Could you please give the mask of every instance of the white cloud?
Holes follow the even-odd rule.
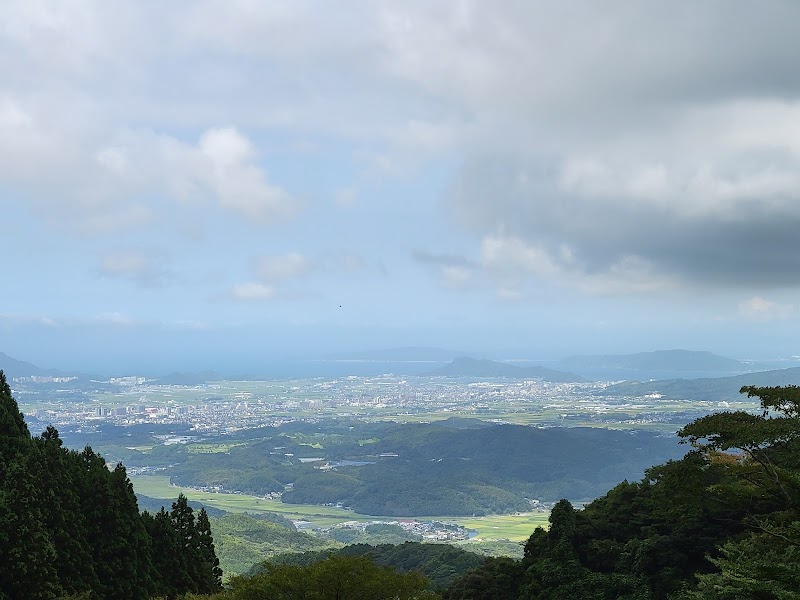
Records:
[[[440,267],[440,270],[443,286],[453,289],[462,289],[468,287],[473,283],[474,277],[473,269],[468,267],[452,265],[444,265]]]
[[[309,274],[315,267],[314,261],[299,253],[294,252],[283,255],[268,255],[257,258],[255,262],[255,273],[263,280],[269,282],[283,281],[284,280],[303,277]]]
[[[559,271],[559,267],[547,251],[530,245],[517,237],[497,236],[487,236],[481,242],[481,264],[489,270],[502,273],[515,272],[526,272],[541,275],[552,275]]]
[[[796,314],[796,310],[794,306],[789,304],[784,304],[766,299],[759,296],[755,296],[747,300],[743,301],[739,304],[739,314],[748,319],[765,321],[776,320],[781,320],[789,318]]]
[[[173,231],[196,218],[202,228],[231,213],[247,223],[270,224],[299,213],[299,202],[279,169],[293,140],[308,140],[317,158],[333,148],[368,172],[303,188],[311,199],[331,197],[356,220],[368,193],[377,198],[375,180],[432,164],[418,188],[438,191],[441,173],[462,164],[463,181],[448,207],[475,235],[477,264],[437,266],[445,286],[514,290],[546,281],[597,294],[609,290],[647,292],[688,282],[687,289],[712,282],[745,286],[796,284],[800,245],[795,232],[800,221],[800,104],[792,55],[800,38],[800,6],[790,3],[753,4],[731,11],[722,0],[676,7],[657,3],[647,11],[631,3],[483,2],[356,2],[344,11],[306,0],[260,4],[248,0],[112,4],[86,0],[8,0],[0,28],[0,69],[5,75],[0,101],[0,183],[14,191],[0,202],[27,202],[37,215],[70,231],[141,236],[160,227]],[[299,252],[256,261],[253,277],[267,284],[304,276],[332,259],[311,260]],[[149,267],[116,259],[98,267],[107,276],[141,278]],[[391,216],[401,201],[388,193],[384,210]]]
[[[498,296],[504,299],[519,300],[524,296],[523,289],[528,280],[543,281],[595,295],[647,293],[675,288],[675,281],[656,272],[652,264],[638,256],[624,256],[601,270],[591,270],[577,261],[570,246],[562,245],[552,250],[545,247],[532,246],[519,237],[496,235],[484,237],[481,246],[480,266],[490,281],[500,282]]]
[[[275,290],[270,286],[255,282],[245,282],[234,285],[231,290],[231,296],[234,300],[245,301],[262,301],[274,298],[275,294]]]
[[[741,206],[754,200],[773,205],[795,194],[800,187],[800,103],[727,101],[678,112],[667,129],[644,129],[626,136],[606,138],[592,142],[593,149],[565,155],[559,167],[558,185],[564,193],[595,199],[611,209],[623,210],[632,206],[647,206],[653,209],[698,216],[713,214],[723,210],[736,214]]]
[[[133,193],[147,186],[158,191],[170,193],[174,198],[190,206],[211,199],[224,209],[238,213],[251,222],[266,223],[293,215],[296,209],[296,201],[287,191],[269,182],[265,170],[257,163],[257,153],[250,140],[234,128],[213,128],[205,131],[195,146],[171,136],[139,131],[127,132],[112,144],[99,150],[95,156],[116,184]]]
[[[98,314],[94,317],[94,321],[100,323],[126,327],[133,325],[135,322],[133,319],[118,312],[106,312]]]
[[[233,128],[208,130],[200,139],[200,151],[211,161],[210,182],[221,206],[240,212],[244,216],[259,222],[269,221],[277,217],[288,217],[295,211],[295,201],[285,190],[268,182],[265,172],[254,163],[253,157],[255,152],[250,142]]]

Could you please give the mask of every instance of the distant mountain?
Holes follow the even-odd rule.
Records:
[[[28,362],[18,360],[4,353],[0,352],[0,369],[6,373],[9,380],[19,377],[42,376],[64,376],[69,374],[52,369],[44,369]]]
[[[461,377],[477,377],[527,379],[537,378],[551,383],[570,383],[587,382],[587,379],[573,373],[549,369],[539,366],[521,367],[506,363],[482,359],[476,359],[468,357],[458,357],[449,364],[426,374],[432,376]]]
[[[793,368],[749,373],[729,377],[688,379],[670,379],[646,382],[625,382],[607,387],[598,394],[618,396],[639,396],[649,394],[660,394],[666,399],[675,399],[721,401],[744,399],[739,393],[741,386],[761,386],[800,385],[800,367]]]
[[[676,349],[621,355],[595,355],[573,356],[562,359],[558,364],[565,369],[615,369],[626,370],[686,372],[741,372],[753,369],[753,364],[724,357],[705,351],[693,351]]]
[[[396,348],[347,353],[340,353],[327,356],[324,360],[343,361],[370,361],[393,362],[445,362],[453,360],[457,357],[464,356],[466,352],[430,347],[401,347]]]

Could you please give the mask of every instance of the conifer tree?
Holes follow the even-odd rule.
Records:
[[[14,398],[4,372],[0,369],[0,469],[16,455],[24,449],[29,442],[30,436],[27,426]]]
[[[44,513],[44,524],[50,534],[56,552],[55,565],[58,580],[66,593],[76,594],[96,589],[99,584],[92,559],[89,542],[86,538],[86,523],[76,482],[81,478],[80,462],[78,454],[62,447],[62,442],[56,429],[50,426],[35,440],[41,448],[47,473],[46,485],[42,487],[42,500],[47,509]]]
[[[87,447],[81,455],[85,470],[83,504],[87,525],[87,538],[91,541],[93,558],[96,564],[100,584],[98,591],[99,597],[137,600],[147,598],[148,590],[152,587],[149,542],[131,485],[121,464],[110,474],[103,458]]]
[[[52,598],[59,590],[52,562],[55,556],[55,550],[43,522],[43,507],[39,485],[46,479],[41,455],[33,445],[25,422],[11,391],[4,372],[0,369],[0,598]]]
[[[180,570],[175,574],[180,590],[196,591],[194,583],[199,578],[199,569],[198,565],[200,558],[197,546],[197,534],[193,509],[189,506],[187,498],[181,493],[172,505],[171,521],[176,533],[178,541],[178,555],[180,559]]]
[[[221,590],[221,584],[222,570],[219,565],[219,560],[216,554],[215,547],[212,535],[209,519],[205,508],[201,508],[198,515],[196,530],[197,547],[199,556],[199,564],[200,568],[198,584],[200,593],[213,593]]]
[[[12,460],[2,474],[2,488],[0,492],[0,577],[0,596],[13,599],[26,598],[33,600],[54,598],[61,590],[57,582],[56,570],[53,564],[56,554],[54,546],[44,525],[43,504],[38,486],[44,477],[44,470],[38,454],[33,446],[29,444],[29,451],[21,453]]]
[[[178,535],[172,524],[171,517],[162,506],[160,511],[153,516],[146,511],[141,515],[152,544],[153,588],[153,594],[158,597],[171,598],[176,598],[181,590],[180,586],[186,581],[185,570],[181,573],[184,568],[182,564]]]

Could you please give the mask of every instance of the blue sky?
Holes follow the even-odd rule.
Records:
[[[0,199],[4,248],[0,351],[38,364],[91,370],[249,368],[280,358],[409,345],[449,347],[507,357],[554,358],[573,353],[622,352],[684,347],[748,358],[797,355],[800,268],[800,89],[793,60],[800,48],[800,5],[789,3],[471,2],[253,2],[245,0],[114,4],[87,0],[7,1],[0,33]]]

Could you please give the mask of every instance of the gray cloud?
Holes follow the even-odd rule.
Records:
[[[648,291],[689,286],[739,288],[786,287],[800,284],[800,166],[800,86],[791,57],[800,50],[800,4],[786,2],[685,4],[663,3],[506,3],[502,5],[474,2],[431,9],[419,2],[389,12],[388,63],[394,72],[465,111],[473,125],[464,148],[467,157],[449,193],[448,206],[459,221],[482,238],[481,268],[495,279],[520,285],[525,279],[544,279],[590,291]],[[436,257],[420,255],[418,261],[434,263]]]
[[[772,193],[755,189],[739,197],[720,200],[704,195],[687,202],[686,182],[654,201],[645,194],[625,196],[621,190],[610,189],[598,194],[565,190],[556,177],[545,170],[512,161],[476,161],[465,167],[450,197],[450,203],[462,222],[482,236],[522,240],[526,247],[539,253],[540,267],[529,271],[556,278],[566,274],[592,276],[608,274],[626,262],[639,261],[654,276],[674,278],[693,285],[733,287],[792,286],[800,283],[800,190],[782,189]]]

